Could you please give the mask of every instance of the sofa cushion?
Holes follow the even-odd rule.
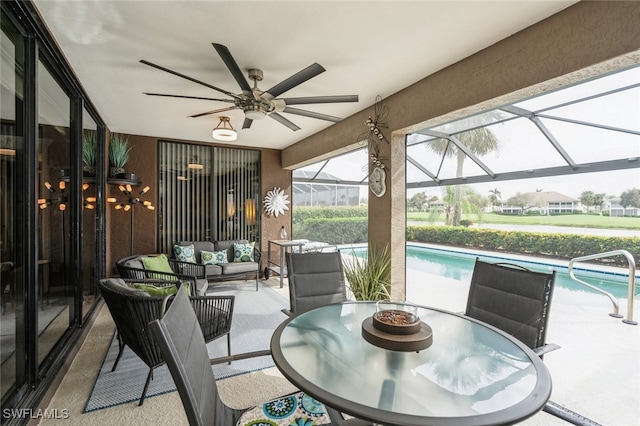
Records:
[[[215,251],[227,250],[228,256],[228,262],[234,262],[234,244],[239,243],[244,243],[244,244],[248,243],[248,240],[219,240],[214,243],[215,247]]]
[[[160,272],[173,273],[171,267],[165,254],[161,254],[156,256],[146,256],[142,257],[142,262],[144,265],[144,269],[154,271]]]
[[[205,296],[206,292],[208,288],[208,283],[207,279],[196,279],[196,294],[199,296]]]
[[[222,267],[223,275],[237,274],[248,273],[257,273],[259,268],[257,262],[236,262],[232,263],[229,263],[221,265]]]
[[[106,287],[117,292],[134,296],[143,297],[151,297],[148,293],[130,286],[123,280],[119,278],[110,278],[106,280],[105,279],[104,283]]]
[[[212,277],[220,276],[223,272],[222,265],[218,264],[215,264],[211,265],[206,265],[205,268],[205,273],[207,278]]]
[[[140,256],[137,257],[132,259],[126,260],[123,264],[123,266],[134,269],[145,269]]]
[[[234,243],[234,262],[254,262],[254,249],[255,241],[250,243]]]
[[[173,249],[175,258],[183,262],[196,263],[195,249],[193,244],[188,245],[174,245]]]
[[[196,263],[202,263],[201,257],[200,255],[202,251],[215,251],[214,244],[212,241],[180,241],[175,244],[177,245],[184,246],[188,246],[193,245],[196,259]]]
[[[202,263],[206,265],[212,265],[217,264],[228,263],[228,259],[227,250],[223,250],[215,252],[212,252],[204,250],[201,253]]]
[[[172,295],[177,293],[178,288],[175,284],[163,287],[159,286],[155,286],[150,284],[138,283],[134,283],[133,286],[138,289],[147,293],[153,297],[164,297],[168,295]],[[186,293],[190,295],[190,289]],[[188,282],[182,285],[188,285]]]

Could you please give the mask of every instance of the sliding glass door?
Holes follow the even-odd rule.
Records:
[[[18,228],[21,217],[18,213],[18,198],[20,193],[18,185],[19,174],[23,173],[18,159],[23,155],[24,140],[22,132],[23,126],[24,65],[25,53],[24,39],[3,13],[2,18],[1,56],[0,137],[0,289],[1,311],[0,330],[1,393],[3,398],[26,382],[24,363],[25,352],[23,304],[24,291],[22,273],[24,266],[18,248],[23,245]]]

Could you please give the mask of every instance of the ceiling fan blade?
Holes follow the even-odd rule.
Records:
[[[325,103],[357,102],[359,101],[358,95],[338,95],[336,96],[321,96],[307,97],[285,98],[283,99],[287,105],[314,104]]]
[[[237,63],[226,46],[220,44],[212,43],[212,44],[223,61],[238,84],[245,95],[255,98],[252,89]]]
[[[149,62],[145,60],[140,60],[141,63],[169,73],[180,77],[220,92],[237,99],[239,98],[238,95],[217,87],[188,76],[153,63]]]
[[[237,106],[233,106],[231,107],[223,108],[205,112],[189,116],[191,118],[196,118],[207,115],[214,114],[231,110],[239,108]]]
[[[295,124],[279,114],[274,112],[273,112],[268,115],[270,117],[294,131],[300,130],[301,128],[296,125]]]
[[[233,103],[235,101],[228,99],[221,99],[205,97],[190,96],[182,95],[162,94],[158,93],[154,93],[142,92],[146,95],[152,96],[171,97],[179,98],[192,99],[204,100],[213,101],[225,102],[229,103]]]
[[[325,71],[323,67],[317,63],[314,63],[278,84],[273,87],[262,94],[262,97],[267,100],[271,100],[277,97],[281,94],[314,77]]]
[[[303,110],[302,109],[286,107],[282,112],[288,113],[324,120],[334,122],[338,122],[342,120],[342,118],[337,117],[315,112]]]
[[[242,127],[244,129],[249,129],[251,127],[253,120],[245,117]]]

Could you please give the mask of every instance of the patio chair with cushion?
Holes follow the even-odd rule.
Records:
[[[152,321],[161,317],[165,296],[177,293],[178,288],[184,287],[180,281],[174,281],[143,279],[125,280],[117,278],[99,280],[98,285],[116,326],[119,346],[119,352],[112,369],[114,372],[126,345],[149,367],[149,373],[139,403],[143,404],[147,390],[155,368],[165,363],[160,351],[150,334],[148,324]],[[228,355],[231,353],[230,340],[230,332],[234,303],[234,296],[189,296],[187,300],[206,343],[226,335]]]
[[[290,310],[282,310],[287,315],[296,315],[314,308],[334,303],[339,303],[347,301],[345,280],[341,255],[340,251],[328,252],[286,253],[287,274],[289,282]]]
[[[476,259],[469,292],[465,314],[495,327],[508,333],[524,343],[542,358],[544,354],[560,348],[557,344],[546,344],[546,334],[555,280],[555,271],[548,273],[531,271],[521,266],[507,263],[489,263]],[[542,410],[575,425],[597,425],[597,423],[554,402],[548,401]]]
[[[120,276],[126,279],[155,279],[175,281],[184,280],[190,280],[194,282],[196,291],[198,295],[204,296],[208,288],[208,284],[205,274],[204,265],[186,262],[182,262],[176,259],[169,258],[164,254],[158,254],[156,255],[135,255],[126,257],[121,259],[116,262],[116,267]]]
[[[210,360],[196,317],[189,307],[187,295],[180,290],[171,305],[163,316],[150,324],[150,329],[166,361],[185,409],[189,425],[227,426],[234,425],[256,425],[260,424],[279,425],[336,424],[363,425],[370,423],[354,419],[344,420],[339,412],[315,400],[303,392],[298,392],[275,399],[246,410],[233,409],[225,405],[220,398],[211,365],[217,363],[260,356],[268,356],[270,351],[260,351],[241,354]]]

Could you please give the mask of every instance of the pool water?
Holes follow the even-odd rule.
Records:
[[[567,291],[597,295],[601,294],[573,280],[569,275],[566,267],[538,262],[529,262],[518,259],[510,259],[507,254],[499,254],[500,257],[489,255],[480,255],[450,250],[408,245],[406,251],[406,270],[412,270],[470,283],[476,257],[491,263],[504,262],[516,264],[538,272],[550,272],[556,269],[556,279],[555,283],[556,291]],[[574,265],[574,273],[577,278],[605,291],[611,294],[618,299],[627,299],[628,291],[628,275],[621,273],[613,273],[589,269],[580,263],[580,269]],[[366,246],[352,249],[357,255],[366,255]],[[640,294],[640,289],[636,277],[635,295]],[[343,249],[346,254],[351,253],[351,248]]]

